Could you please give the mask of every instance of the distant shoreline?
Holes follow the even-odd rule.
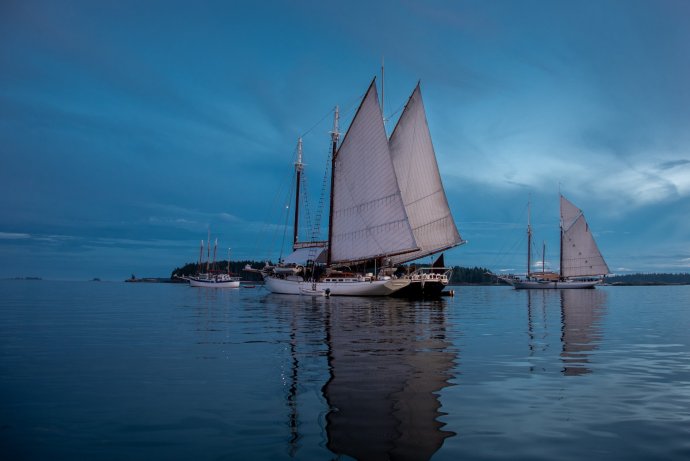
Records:
[[[615,282],[613,283],[603,283],[597,286],[666,286],[685,286],[690,285],[690,282],[677,283],[665,282]],[[448,285],[449,286],[457,287],[462,286],[495,286],[499,287],[510,286],[510,285],[502,283],[453,283]]]
[[[131,278],[124,280],[124,282],[131,283],[187,283],[187,281],[183,279],[176,278],[154,277],[149,277],[139,278],[131,277]]]

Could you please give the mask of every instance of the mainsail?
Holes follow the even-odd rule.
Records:
[[[410,97],[389,141],[390,151],[403,201],[416,242],[419,247],[418,251],[391,258],[394,265],[399,264],[433,254],[464,243],[459,233],[452,216],[442,183],[426,118],[419,83]]]
[[[561,236],[561,276],[565,278],[586,276],[605,275],[609,273],[609,268],[604,260],[590,231],[582,211],[561,195],[560,202],[562,235]]]
[[[334,180],[332,201],[331,248],[331,259],[332,263],[359,261],[411,252],[418,249],[404,206],[390,154],[374,78],[336,154],[333,169]]]

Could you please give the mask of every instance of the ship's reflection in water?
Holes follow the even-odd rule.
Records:
[[[383,302],[377,300],[351,299],[332,304],[326,324],[330,378],[322,390],[330,410],[326,417],[326,429],[329,449],[336,454],[342,454],[361,460],[400,459],[429,459],[453,433],[443,430],[444,424],[437,420],[442,414],[437,393],[447,385],[456,356],[447,340],[443,301],[420,303],[413,303],[388,299]]]
[[[442,414],[438,393],[447,386],[457,357],[446,335],[445,301],[411,302],[407,300],[363,298],[312,298],[270,295],[271,304],[279,307],[278,317],[289,332],[286,349],[290,357],[283,372],[286,394],[287,422],[290,429],[287,453],[292,457],[312,456],[303,451],[308,437],[313,437],[318,429],[312,426],[317,420],[327,449],[336,456],[346,456],[360,460],[429,459],[453,433],[443,429],[444,424],[437,420]],[[309,400],[316,389],[320,390],[320,411],[314,411],[317,403]],[[320,384],[313,388],[320,376]]]
[[[604,314],[604,308],[606,304],[606,293],[601,290],[561,290],[562,348],[561,356],[564,367],[562,372],[566,375],[578,375],[590,373],[592,369],[588,367],[590,354],[597,349],[602,339],[601,324]]]
[[[605,290],[589,289],[573,289],[569,290],[543,290],[527,292],[528,316],[528,328],[530,355],[534,356],[550,346],[547,336],[551,336],[549,329],[549,313],[553,311],[549,307],[555,303],[560,303],[560,356],[562,364],[562,373],[567,376],[574,376],[587,374],[592,372],[590,365],[590,355],[598,348],[602,338],[601,322],[605,315],[606,295]]]

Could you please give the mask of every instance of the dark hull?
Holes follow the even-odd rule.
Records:
[[[400,298],[421,299],[438,298],[442,296],[442,291],[447,286],[439,281],[426,281],[423,283],[420,281],[412,281],[409,285],[397,291],[390,296]]]

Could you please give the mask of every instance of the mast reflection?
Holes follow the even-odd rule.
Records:
[[[262,304],[268,310],[271,321],[266,325],[270,328],[276,328],[282,334],[287,334],[284,340],[286,359],[281,374],[285,393],[287,438],[287,453],[291,459],[301,456],[300,450],[311,442],[307,438],[319,432],[319,415],[323,410],[314,406],[311,396],[316,396],[325,381],[322,377],[327,373],[326,349],[324,332],[327,321],[329,299],[286,295],[270,294],[263,299]]]
[[[530,371],[538,371],[533,364],[541,361],[537,358],[553,349],[549,339],[553,337],[549,331],[556,331],[554,310],[560,309],[558,324],[560,348],[559,355],[563,367],[560,371],[567,376],[583,375],[593,372],[589,366],[591,353],[597,349],[602,338],[601,323],[605,312],[606,300],[606,292],[602,290],[576,289],[567,290],[527,292],[527,318],[529,355],[532,357]]]
[[[359,298],[331,304],[326,320],[326,336],[330,377],[322,390],[330,409],[326,417],[327,446],[333,453],[347,455],[359,460],[402,459],[429,459],[453,433],[442,429],[444,424],[437,420],[442,414],[437,393],[447,386],[456,357],[447,340],[443,301],[420,303],[391,299],[373,301]]]

